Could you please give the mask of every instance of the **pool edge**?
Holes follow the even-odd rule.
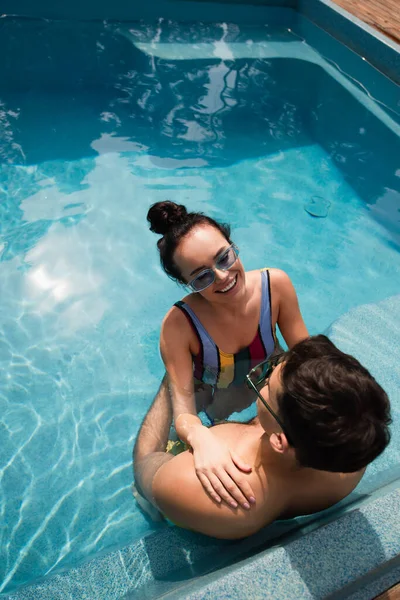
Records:
[[[356,17],[330,0],[298,0],[297,7],[297,12],[310,20],[335,38],[340,42],[358,54],[365,60],[400,86],[400,45],[393,40]]]
[[[228,597],[232,600],[248,600],[261,597],[267,588],[269,597],[306,598],[337,600],[370,600],[396,582],[400,574],[400,487],[379,498],[350,512],[306,535],[246,560],[240,564],[203,577],[192,584],[164,596],[166,600],[170,598],[192,600]],[[329,543],[334,545],[339,539],[341,545],[329,564],[323,559],[323,566],[311,581],[312,570],[305,566],[312,563],[311,548],[325,558]],[[357,538],[356,547],[364,549],[364,555],[350,563],[346,551],[351,555]],[[338,577],[342,580],[338,587]]]

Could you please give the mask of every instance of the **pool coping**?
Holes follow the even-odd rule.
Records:
[[[369,34],[373,36],[396,51],[400,53],[400,44],[385,34],[362,20],[334,2],[333,0],[312,0],[317,2],[340,14],[345,18],[364,30]],[[300,5],[306,5],[310,0],[298,0],[298,9]]]
[[[350,49],[354,51],[397,84],[400,85],[400,45],[396,42],[339,6],[330,0],[298,0],[296,10],[302,15],[310,20]]]
[[[251,600],[262,597],[268,589],[268,597],[342,600],[370,600],[398,581],[400,577],[400,487],[377,499],[346,514],[306,535],[241,562],[239,567],[235,565],[203,577],[183,589],[172,592],[175,599],[197,600],[228,597],[232,600]],[[163,597],[172,599],[172,593]]]
[[[190,533],[175,527],[162,530],[158,535],[148,536],[127,547],[95,557],[77,567],[47,577],[33,584],[21,587],[11,593],[0,596],[4,600],[62,600],[68,597],[78,600],[140,600],[144,598],[185,599],[190,600],[211,599],[251,600],[264,598],[267,589],[269,597],[302,598],[328,598],[332,600],[370,600],[396,582],[400,575],[400,483],[394,482],[385,487],[383,495],[368,497],[360,504],[350,507],[338,516],[333,514],[330,520],[305,533],[294,531],[273,540],[258,552],[239,552],[236,560],[213,571],[198,569],[197,564],[208,560],[208,551],[219,547],[219,553],[224,554],[223,541],[202,537],[197,547],[193,543]],[[177,551],[183,542],[183,554],[197,554],[195,562],[183,569],[170,570],[170,554]]]

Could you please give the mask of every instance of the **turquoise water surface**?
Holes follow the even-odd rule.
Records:
[[[161,318],[183,292],[161,272],[156,251],[157,237],[148,231],[145,214],[152,203],[169,198],[231,224],[246,269],[275,266],[287,270],[297,289],[305,321],[312,333],[324,331],[335,319],[356,305],[379,301],[400,292],[400,145],[398,116],[333,66],[292,30],[244,27],[228,24],[194,26],[160,22],[155,26],[52,23],[6,19],[2,23],[0,50],[14,60],[0,67],[0,544],[0,591],[9,590],[62,566],[70,565],[114,545],[123,545],[156,528],[138,510],[131,496],[131,451],[137,430],[164,372],[157,347]],[[305,210],[310,204],[329,207],[325,218],[314,218]]]

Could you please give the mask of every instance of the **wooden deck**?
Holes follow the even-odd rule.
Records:
[[[400,0],[332,0],[338,5],[357,17],[369,25],[375,28],[388,36],[398,43],[400,43]]]
[[[375,600],[400,600],[400,584],[397,584],[376,598]]]

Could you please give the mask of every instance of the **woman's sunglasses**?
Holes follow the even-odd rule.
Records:
[[[249,371],[246,377],[248,387],[254,391],[264,406],[276,421],[285,435],[287,440],[290,445],[294,445],[290,442],[290,438],[286,432],[285,428],[282,421],[275,412],[268,404],[257,388],[261,385],[266,385],[274,369],[285,359],[286,353],[282,353],[272,358],[267,359]]]
[[[208,268],[201,271],[195,278],[190,281],[187,285],[193,292],[200,292],[212,285],[215,281],[215,270],[226,271],[230,269],[233,266],[237,259],[239,254],[239,249],[233,244],[232,244],[221,253],[216,259],[213,268]]]

